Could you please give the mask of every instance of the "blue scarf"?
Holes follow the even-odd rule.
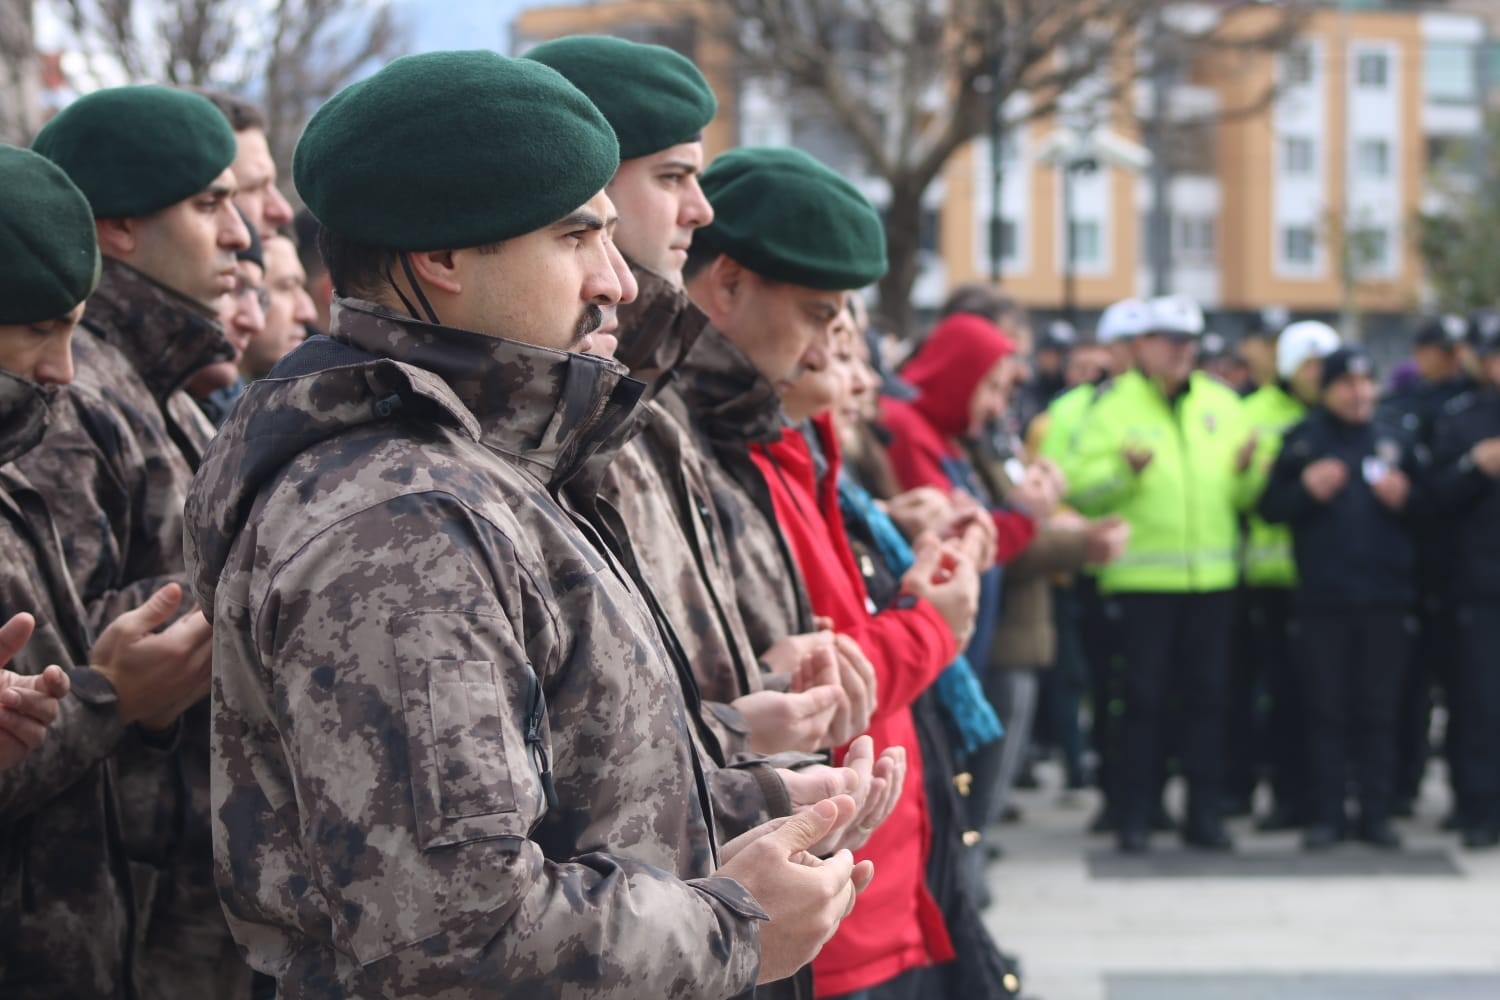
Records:
[[[939,676],[934,687],[957,748],[966,756],[1003,735],[1003,729],[966,657],[961,654]],[[899,577],[916,561],[913,550],[889,516],[876,505],[872,496],[847,475],[840,475],[838,486],[840,505],[845,517],[867,527],[887,568]]]

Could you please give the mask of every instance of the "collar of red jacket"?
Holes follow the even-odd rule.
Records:
[[[993,323],[977,315],[961,313],[947,317],[936,326],[914,356],[901,370],[901,377],[921,393],[911,405],[944,434],[953,438],[966,434],[969,428],[971,399],[980,383],[998,361],[1015,352],[1015,343]]]

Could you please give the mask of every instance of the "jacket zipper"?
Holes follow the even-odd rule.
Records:
[[[525,741],[531,753],[548,807],[554,810],[560,808],[546,746],[541,734],[541,724],[547,709],[540,682],[534,670],[528,666],[529,702],[526,720]]]

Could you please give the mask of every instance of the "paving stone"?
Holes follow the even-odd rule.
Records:
[[[1189,974],[1113,973],[1106,975],[1106,1000],[1496,1000],[1500,995],[1500,975],[1432,972],[1428,973],[1345,974],[1335,973],[1277,974]]]
[[[1441,849],[1385,851],[1347,845],[1314,854],[1296,849],[1271,851],[1265,850],[1224,853],[1171,849],[1154,851],[1145,855],[1124,855],[1112,850],[1091,851],[1086,859],[1091,879],[1246,878],[1306,878],[1463,877],[1450,852]]]

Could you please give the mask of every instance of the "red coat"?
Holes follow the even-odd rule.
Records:
[[[848,993],[883,983],[912,968],[952,960],[954,952],[940,912],[924,881],[931,836],[923,783],[921,755],[909,706],[957,655],[955,639],[935,607],[919,599],[913,606],[872,613],[861,576],[849,545],[837,499],[840,456],[827,416],[815,420],[829,469],[819,482],[808,444],[798,429],[787,429],[779,443],[752,448],[752,456],[768,484],[778,523],[802,574],[815,613],[832,619],[836,630],[855,639],[875,669],[879,703],[869,730],[877,749],[897,745],[906,748],[909,765],[902,796],[893,813],[856,857],[875,861],[876,878],[813,964],[818,997]]]
[[[998,327],[978,316],[958,313],[941,321],[900,375],[921,392],[918,398],[910,403],[887,398],[882,401],[882,422],[892,438],[887,451],[903,490],[932,486],[947,493],[960,484],[954,482],[945,463],[968,463],[955,440],[969,431],[971,400],[980,383],[998,361],[1014,352],[1016,346]],[[1018,510],[992,509],[997,532],[996,561],[1005,565],[1031,545],[1037,531],[1033,518]]]

